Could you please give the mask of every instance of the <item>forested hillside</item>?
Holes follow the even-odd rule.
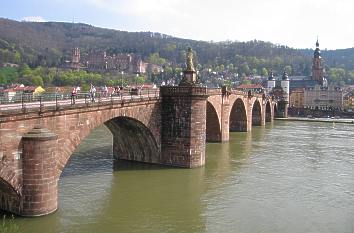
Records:
[[[265,76],[270,69],[279,74],[285,69],[292,75],[311,75],[311,59],[313,55],[313,50],[295,49],[262,41],[236,42],[229,41],[216,43],[211,42],[182,39],[158,33],[146,32],[130,32],[100,28],[85,24],[78,23],[44,22],[21,22],[0,18],[0,63],[7,62],[21,64],[28,64],[32,69],[39,66],[50,67],[57,67],[69,60],[72,48],[79,47],[84,57],[90,50],[105,50],[108,54],[121,53],[137,53],[145,60],[153,61],[170,68],[183,67],[187,47],[191,46],[196,53],[196,65],[199,70],[207,70],[215,72],[221,72],[228,75],[236,74],[240,77],[260,75]],[[354,48],[342,50],[322,51],[326,62],[328,74],[334,76],[334,81],[352,83],[354,82]]]

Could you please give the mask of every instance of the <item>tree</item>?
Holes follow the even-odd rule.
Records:
[[[7,84],[7,81],[4,74],[2,73],[0,73],[0,83],[3,84]]]
[[[331,81],[338,84],[342,81],[344,81],[346,71],[342,68],[330,68],[328,73],[330,80]]]
[[[166,60],[165,59],[160,57],[158,53],[153,53],[149,55],[148,60],[149,63],[161,65],[166,63]]]
[[[240,72],[245,74],[248,75],[250,74],[250,69],[247,63],[243,63],[240,68]]]
[[[138,85],[143,85],[145,82],[145,77],[143,76],[137,76],[135,79],[135,83]]]
[[[292,67],[289,65],[288,65],[284,67],[284,70],[289,76],[292,75]]]
[[[268,77],[268,70],[267,69],[263,67],[261,71],[261,76],[264,77]]]
[[[36,75],[32,77],[31,80],[32,83],[37,86],[42,86],[43,88],[43,81],[42,77],[41,77],[37,75]]]
[[[258,73],[257,69],[253,68],[252,71],[252,73],[254,76],[258,74]]]

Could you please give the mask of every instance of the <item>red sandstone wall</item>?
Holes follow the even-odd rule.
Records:
[[[110,119],[120,116],[124,116],[136,119],[146,126],[151,132],[159,148],[160,148],[160,104],[158,100],[152,100],[148,101],[143,101],[132,103],[119,104],[113,106],[109,105],[105,106],[93,104],[88,107],[55,111],[44,112],[40,118],[37,113],[20,114],[7,117],[0,116],[0,177],[14,188],[17,193],[21,193],[22,179],[22,165],[21,161],[22,147],[21,137],[33,128],[36,124],[41,123],[42,125],[58,135],[58,155],[56,159],[57,177],[59,177],[61,172],[64,168],[66,163],[76,148],[85,137],[94,129]]]

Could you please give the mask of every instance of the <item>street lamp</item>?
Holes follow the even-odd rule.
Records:
[[[123,79],[124,71],[121,71],[121,85],[123,88]]]
[[[161,74],[162,82],[164,82],[164,69],[162,67]],[[167,84],[167,83],[166,82],[166,84]]]

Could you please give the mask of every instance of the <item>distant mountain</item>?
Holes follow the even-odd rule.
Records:
[[[84,57],[91,50],[105,50],[108,54],[121,53],[137,53],[145,59],[153,53],[158,53],[160,57],[164,58],[171,64],[178,66],[184,63],[185,52],[188,46],[192,47],[197,53],[197,63],[204,67],[216,67],[232,65],[240,73],[260,72],[261,68],[272,69],[279,72],[286,66],[291,66],[293,75],[309,74],[313,50],[295,49],[262,41],[236,42],[229,41],[216,43],[184,39],[174,37],[158,33],[148,32],[129,32],[102,28],[80,23],[46,22],[21,22],[0,18],[0,62],[24,62],[33,66],[42,65],[55,66],[70,58],[72,48],[79,47]],[[328,66],[343,66],[348,69],[354,69],[354,48],[341,50],[323,51],[322,53]]]

